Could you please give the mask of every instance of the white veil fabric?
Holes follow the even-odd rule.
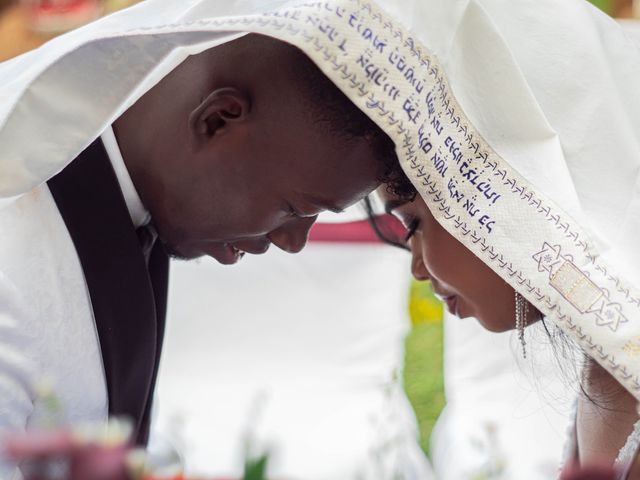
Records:
[[[580,344],[584,350],[611,372],[635,397],[640,399],[640,249],[635,247],[640,228],[640,89],[640,48],[619,26],[583,0],[446,0],[331,0],[315,2],[283,1],[149,0],[53,41],[38,50],[0,65],[0,197],[6,201],[40,184],[59,171],[137,99],[188,56],[250,32],[263,33],[297,45],[363,110],[395,141],[400,162],[439,223]]]

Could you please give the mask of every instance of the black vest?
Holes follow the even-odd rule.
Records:
[[[151,407],[164,331],[169,260],[160,242],[156,241],[147,265],[116,176],[102,143],[99,138],[85,150],[68,166],[47,182],[75,246],[87,283],[101,348],[109,403],[109,414],[129,417],[134,423],[134,438],[137,444],[144,445],[148,439]]]

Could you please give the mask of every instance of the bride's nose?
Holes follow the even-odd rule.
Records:
[[[417,242],[413,242],[411,250],[412,254],[411,271],[414,278],[419,281],[426,281],[430,279],[429,273],[424,263],[421,248],[417,245]]]

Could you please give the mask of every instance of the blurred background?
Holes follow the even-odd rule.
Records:
[[[0,61],[10,58],[40,45],[55,35],[79,26],[102,15],[107,14],[135,3],[140,0],[0,0]],[[619,18],[640,18],[640,0],[591,0],[592,3],[610,15]]]
[[[421,445],[424,452],[430,452],[429,441],[433,427],[445,404],[443,353],[443,307],[433,295],[428,283],[411,282],[405,294],[407,311],[411,322],[411,328],[406,338],[403,377],[404,388],[416,414],[420,431]],[[57,35],[104,15],[133,4],[137,0],[26,0],[20,1],[0,0],[0,61],[4,61],[36,47]],[[593,4],[612,16],[620,18],[640,18],[640,0],[592,0]],[[407,258],[407,280],[409,275]]]
[[[138,0],[0,0],[0,62],[37,47],[54,36],[87,23],[101,16],[135,3]]]

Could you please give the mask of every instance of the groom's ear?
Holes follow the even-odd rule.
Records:
[[[207,142],[224,131],[229,125],[245,121],[250,112],[251,106],[251,100],[248,94],[232,87],[218,88],[212,92],[198,104],[198,106],[189,114],[189,130],[190,136],[197,146]]]

